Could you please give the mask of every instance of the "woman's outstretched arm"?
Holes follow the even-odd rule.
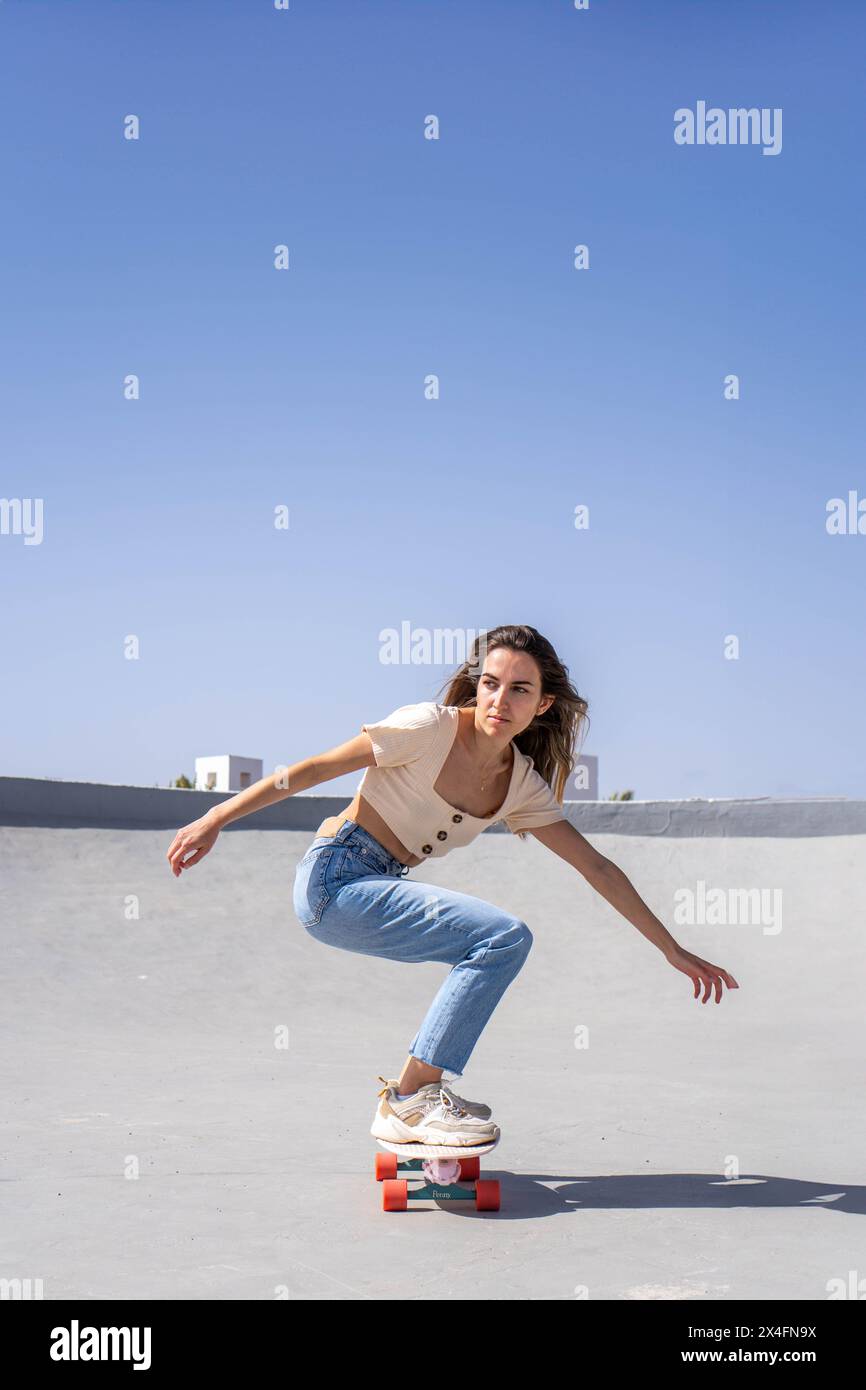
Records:
[[[558,821],[550,825],[529,830],[535,838],[581,873],[590,885],[645,937],[661,951],[669,963],[693,979],[695,999],[704,986],[704,1004],[715,987],[716,1003],[720,1002],[723,982],[730,988],[739,988],[735,979],[724,969],[704,960],[682,948],[641,898],[623,871],[612,861],[601,854],[567,821]]]
[[[174,876],[179,877],[182,870],[191,867],[208,853],[225,825],[283,799],[350,772],[372,765],[375,761],[369,734],[362,733],[345,743],[268,775],[243,791],[211,808],[204,816],[179,830],[166,853]]]

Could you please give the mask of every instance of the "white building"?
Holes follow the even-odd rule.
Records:
[[[263,777],[263,764],[261,759],[247,758],[234,755],[195,758],[195,789],[225,792],[240,792]]]

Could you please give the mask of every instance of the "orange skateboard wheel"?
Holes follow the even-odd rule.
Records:
[[[408,1182],[404,1180],[383,1180],[382,1197],[382,1210],[387,1211],[405,1211],[407,1207]]]
[[[398,1167],[398,1159],[395,1154],[384,1152],[378,1152],[375,1157],[375,1175],[377,1181],[396,1178]]]
[[[475,1204],[477,1210],[500,1210],[500,1185],[498,1180],[480,1179],[475,1184]]]

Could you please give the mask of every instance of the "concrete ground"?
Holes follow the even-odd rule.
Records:
[[[781,839],[591,835],[683,945],[734,973],[741,987],[706,1005],[693,999],[691,983],[573,871],[534,841],[492,834],[410,875],[489,899],[528,922],[534,950],[489,1023],[456,1089],[491,1104],[503,1138],[482,1169],[502,1182],[502,1211],[478,1214],[471,1204],[427,1203],[398,1214],[382,1213],[369,1130],[381,1074],[394,1076],[447,966],[373,960],[320,945],[303,931],[292,910],[292,873],[313,832],[227,830],[206,859],[176,881],[165,858],[173,831],[0,827],[3,999],[3,1083],[0,1279],[41,1279],[44,1298],[274,1299],[826,1300],[834,1288],[866,1275],[863,1217],[866,1139],[863,1102],[866,859],[862,834]],[[711,889],[766,889],[772,912],[738,925],[677,925],[674,894],[702,881]]]

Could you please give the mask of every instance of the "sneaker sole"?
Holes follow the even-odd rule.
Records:
[[[427,1145],[460,1147],[485,1145],[499,1138],[500,1131],[498,1126],[494,1125],[487,1131],[453,1130],[448,1131],[432,1127],[406,1125],[393,1115],[386,1120],[381,1117],[378,1112],[370,1131],[373,1137],[393,1143],[407,1144],[412,1143]]]

